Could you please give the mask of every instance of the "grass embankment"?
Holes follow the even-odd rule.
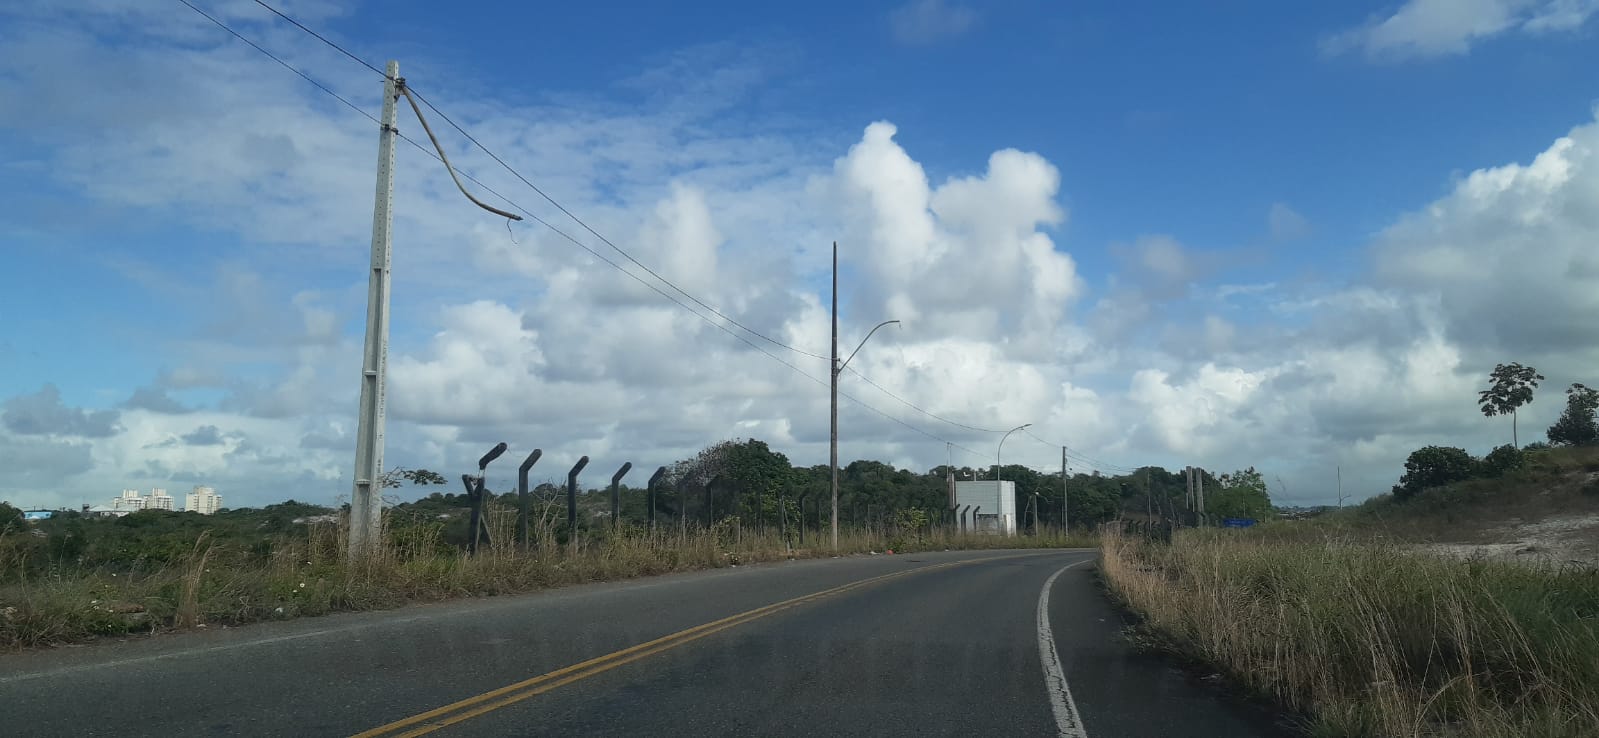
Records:
[[[1313,736],[1586,737],[1599,736],[1599,571],[1447,559],[1413,554],[1397,546],[1335,538],[1300,540],[1268,531],[1259,536],[1238,531],[1188,531],[1167,546],[1121,537],[1107,537],[1102,543],[1102,569],[1113,592],[1144,618],[1141,634],[1158,645],[1230,674],[1236,681],[1311,716]]]
[[[53,564],[43,569],[4,559],[6,547],[0,544],[0,649],[15,649],[81,641],[97,637],[320,615],[335,612],[392,608],[411,603],[522,593],[555,586],[795,558],[827,557],[835,553],[813,535],[802,548],[775,535],[741,535],[727,527],[651,534],[639,529],[583,540],[576,547],[548,542],[526,553],[509,546],[486,548],[474,557],[440,545],[434,536],[393,535],[380,555],[356,567],[346,562],[341,530],[325,524],[301,535],[278,538],[271,545],[210,542],[203,536],[188,553],[163,566],[103,566],[89,569]],[[889,544],[898,546],[896,553],[949,549],[1095,546],[1094,538],[1044,535],[1036,537],[953,536],[940,531],[889,539],[864,531],[842,532],[839,553],[883,552]]]
[[[1599,514],[1599,447],[1569,447],[1526,451],[1526,466],[1497,477],[1475,479],[1424,490],[1404,501],[1386,494],[1373,497],[1362,504],[1305,522],[1357,535],[1380,535],[1410,542],[1454,541],[1463,542],[1492,541],[1506,524],[1562,516]]]

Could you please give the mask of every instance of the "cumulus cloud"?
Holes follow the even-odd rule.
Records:
[[[840,242],[842,348],[852,349],[880,319],[904,322],[873,337],[841,379],[841,454],[925,469],[947,461],[951,440],[958,465],[992,463],[993,429],[1031,421],[1038,436],[1114,463],[1263,468],[1283,477],[1299,501],[1329,501],[1336,467],[1355,498],[1388,488],[1410,448],[1453,442],[1479,453],[1508,440],[1508,428],[1476,413],[1473,391],[1496,361],[1535,363],[1554,383],[1589,381],[1599,337],[1582,318],[1596,310],[1599,177],[1592,159],[1599,124],[1585,123],[1528,160],[1462,176],[1447,195],[1399,217],[1371,243],[1372,270],[1347,284],[1292,284],[1230,273],[1227,256],[1183,243],[1182,234],[1146,234],[1114,248],[1114,274],[1091,285],[1080,273],[1066,229],[1071,172],[1035,153],[1001,148],[980,167],[935,179],[887,120],[864,125],[850,143],[716,116],[769,70],[736,72],[678,102],[656,94],[622,112],[603,101],[571,99],[558,106],[516,106],[439,94],[446,108],[617,244],[705,304],[676,292],[575,226],[585,243],[661,291],[651,290],[548,231],[483,219],[429,161],[403,156],[398,194],[408,221],[397,227],[386,446],[388,464],[464,470],[493,442],[546,451],[540,468],[561,470],[588,454],[594,469],[665,464],[727,437],[762,437],[803,465],[827,458],[827,378],[827,354],[829,243]],[[39,50],[0,83],[0,103],[58,91],[75,106],[0,105],[0,124],[88,202],[152,206],[175,226],[226,234],[201,288],[156,264],[143,264],[151,297],[177,289],[202,319],[171,329],[159,376],[131,378],[120,410],[68,408],[54,385],[3,401],[0,454],[25,463],[0,472],[0,492],[61,501],[183,481],[215,485],[235,504],[338,498],[350,489],[370,206],[371,130],[213,34],[131,4],[136,23],[84,12],[141,40],[124,56],[75,24],[40,18],[1,30],[0,61]],[[725,58],[712,48],[670,60],[671,75],[639,74],[637,84],[654,87]],[[1053,469],[1060,448],[1013,437],[1005,459]],[[1308,226],[1287,204],[1276,204],[1264,224],[1278,241],[1303,236]],[[1551,421],[1559,405],[1542,396],[1521,418],[1523,429]],[[80,73],[128,56],[111,85]],[[89,90],[143,88],[148,100],[100,99]],[[320,52],[291,33],[273,40],[312,60]],[[334,78],[337,88],[371,98],[371,80]],[[708,304],[777,342],[768,342],[709,312]],[[127,124],[107,111],[138,103]],[[178,140],[200,153],[164,154]],[[464,151],[462,166],[493,171]]]
[[[6,401],[0,419],[10,431],[24,435],[44,435],[77,436],[94,438],[110,436],[117,432],[118,412],[114,410],[91,411],[67,406],[63,403],[59,389],[53,384],[46,384],[36,393],[14,397]]]
[[[1491,355],[1571,354],[1574,360],[1599,341],[1599,327],[1591,318],[1599,308],[1599,260],[1592,245],[1599,241],[1599,216],[1590,205],[1599,194],[1599,122],[1590,121],[1571,130],[1530,161],[1476,170],[1461,178],[1449,195],[1398,220],[1378,236],[1375,246],[1379,284],[1406,291],[1424,290],[1436,297],[1450,336]]]
[[[1463,55],[1476,43],[1502,34],[1515,33],[1533,35],[1579,28],[1599,9],[1599,3],[1594,0],[1409,0],[1389,15],[1377,15],[1360,26],[1328,36],[1322,42],[1323,51],[1333,55],[1358,51],[1373,60],[1392,60]]]
[[[179,414],[190,412],[190,409],[171,397],[164,388],[156,386],[137,387],[128,400],[124,403],[124,407],[138,409],[142,409],[171,414]]]
[[[216,425],[203,425],[191,432],[181,436],[181,440],[185,443],[192,446],[206,446],[223,445],[224,439],[220,430]]]
[[[910,0],[912,1],[892,11],[889,18],[895,39],[906,44],[927,44],[959,35],[969,30],[977,22],[977,12],[964,6],[950,4],[942,0]]]

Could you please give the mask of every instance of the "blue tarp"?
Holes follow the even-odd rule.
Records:
[[[1223,521],[1223,527],[1236,528],[1242,528],[1254,526],[1256,520],[1247,518],[1225,518]]]

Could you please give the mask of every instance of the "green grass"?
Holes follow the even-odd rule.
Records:
[[[17,649],[83,641],[97,637],[315,616],[333,612],[392,608],[411,603],[523,593],[548,587],[787,559],[832,556],[833,551],[811,534],[802,548],[773,534],[748,534],[727,523],[711,529],[663,530],[654,535],[638,528],[589,537],[575,546],[557,544],[546,528],[534,539],[546,542],[527,552],[510,546],[488,547],[473,558],[439,542],[438,527],[402,524],[390,529],[382,554],[356,567],[345,562],[343,533],[333,525],[314,526],[306,532],[253,541],[211,541],[203,534],[187,553],[157,565],[80,567],[52,561],[43,567],[5,558],[6,541],[0,537],[0,649]],[[892,537],[849,529],[841,535],[840,554],[864,553],[897,546],[896,553],[922,550],[1094,546],[1094,538],[1045,535],[1035,537],[949,536],[940,530]],[[496,541],[511,540],[507,515],[492,516]]]
[[[1411,553],[1396,545],[1336,538],[1308,526],[1299,532],[1188,531],[1167,546],[1111,536],[1104,539],[1102,569],[1113,592],[1144,619],[1140,634],[1157,645],[1222,669],[1243,684],[1313,717],[1311,734],[1321,736],[1591,737],[1599,734],[1599,571],[1445,559]]]

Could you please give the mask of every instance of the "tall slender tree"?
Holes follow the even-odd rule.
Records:
[[[1479,394],[1479,407],[1486,417],[1507,414],[1512,415],[1513,444],[1519,449],[1519,439],[1517,433],[1517,409],[1532,402],[1534,390],[1545,377],[1537,373],[1534,367],[1512,363],[1497,365],[1490,375],[1491,386]]]

